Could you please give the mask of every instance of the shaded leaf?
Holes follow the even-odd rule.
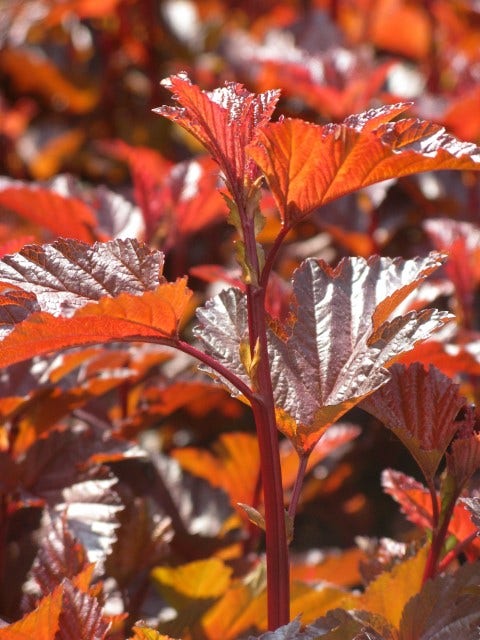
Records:
[[[88,593],[83,589],[76,586],[74,582],[65,580],[62,584],[64,590],[59,630],[55,640],[71,640],[73,637],[76,640],[102,640],[105,638],[110,625],[104,618],[102,614],[102,609],[97,599]]]
[[[96,104],[98,97],[97,92],[91,88],[78,88],[65,77],[60,72],[51,61],[33,54],[27,49],[4,48],[0,54],[0,68],[8,75],[19,91],[24,92],[34,92],[49,100],[55,100],[61,103],[64,109],[72,112],[81,114],[90,111]]]
[[[378,616],[361,611],[347,611],[343,609],[334,609],[313,623],[310,628],[326,640],[396,640],[392,629],[385,620],[380,620]],[[380,635],[375,629],[370,626],[369,622],[373,623],[377,626],[381,626],[386,633],[385,635]]]
[[[457,569],[454,574],[438,576],[432,580],[427,581],[419,594],[413,597],[406,605],[401,619],[399,640],[449,640],[454,637],[460,637],[464,640],[477,640],[480,626],[480,593],[478,587],[480,579],[480,562],[465,564]]]
[[[404,352],[412,349],[416,342],[425,338],[445,321],[449,314],[430,310],[391,318],[396,308],[414,287],[439,265],[438,256],[432,254],[429,258],[405,261],[374,257],[367,261],[361,258],[343,259],[334,270],[321,261],[307,259],[294,274],[293,283],[296,302],[296,320],[290,335],[285,341],[271,331],[269,350],[278,426],[293,442],[299,451],[309,451],[329,426],[347,411],[388,380],[387,368]]]
[[[258,445],[255,435],[237,432],[221,434],[213,446],[211,452],[197,448],[185,448],[174,450],[173,455],[180,463],[182,467],[193,474],[204,478],[210,482],[213,486],[221,488],[229,495],[232,506],[236,508],[242,517],[246,517],[243,509],[237,507],[237,503],[255,504],[259,470],[259,458]]]
[[[296,618],[289,623],[275,630],[264,633],[259,636],[250,636],[248,640],[314,640],[318,637],[318,633],[316,631],[307,629],[301,630],[300,618]]]
[[[30,573],[29,580],[25,587],[26,595],[24,601],[31,602],[49,594],[66,578],[71,579],[86,569],[89,564],[85,550],[81,544],[75,539],[68,527],[65,517],[58,517],[53,511],[45,510],[40,535],[39,548]]]
[[[441,460],[459,427],[456,419],[459,412],[466,402],[459,394],[459,387],[432,366],[426,371],[420,363],[414,363],[407,367],[397,364],[390,368],[390,380],[361,403],[361,407],[376,417],[395,433],[414,457],[428,482],[432,482]]]
[[[404,119],[391,123],[391,119],[409,107],[407,103],[380,107],[346,119],[342,124],[321,126],[294,119],[264,125],[258,136],[258,140],[247,149],[265,174],[285,225],[291,226],[315,208],[358,189],[389,178],[397,178],[419,172],[440,169],[480,169],[480,149],[472,143],[464,143],[447,134],[441,126],[415,119]]]

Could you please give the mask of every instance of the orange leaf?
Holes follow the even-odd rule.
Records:
[[[391,178],[397,178],[419,172],[441,169],[480,169],[480,149],[472,143],[463,143],[448,135],[442,127],[428,122],[414,119],[404,119],[393,123],[389,121],[408,108],[407,103],[380,107],[346,119],[342,124],[321,126],[296,119],[287,119],[277,123],[269,123],[262,128],[255,143],[250,145],[248,151],[263,171],[271,188],[284,223],[289,226],[301,219],[317,207],[358,189]]]
[[[17,325],[3,341],[0,356],[0,366],[5,366],[54,351],[76,346],[82,346],[113,341],[135,341],[170,342],[176,338],[180,322],[190,300],[191,292],[186,286],[186,278],[172,283],[161,284],[153,291],[148,291],[139,296],[125,293],[113,298],[104,297],[97,303],[90,303],[80,309],[70,318],[57,317],[45,312],[34,313],[25,321]]]
[[[63,591],[63,587],[59,586],[54,592],[43,599],[35,610],[27,614],[20,620],[5,627],[0,630],[0,640],[33,640],[54,640],[59,628],[59,617],[62,609]]]
[[[35,224],[46,228],[56,235],[86,242],[91,242],[95,239],[92,230],[96,225],[96,219],[90,207],[77,198],[63,196],[47,189],[31,186],[26,183],[13,183],[13,186],[0,191],[0,205],[9,209]]]
[[[51,101],[61,104],[63,108],[74,113],[82,114],[91,111],[97,102],[98,97],[96,91],[90,88],[78,88],[65,78],[52,62],[34,55],[27,50],[7,48],[0,52],[0,69],[10,77],[17,90],[24,92],[34,92]]]

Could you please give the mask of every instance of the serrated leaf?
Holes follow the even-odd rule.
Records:
[[[475,497],[473,498],[464,498],[462,501],[467,507],[471,514],[472,520],[476,527],[480,530],[480,497]]]
[[[56,640],[59,627],[59,619],[62,607],[63,593],[63,587],[59,587],[53,593],[46,596],[40,603],[36,609],[26,615],[20,620],[0,629],[0,640],[33,640]]]
[[[432,514],[431,497],[426,487],[409,476],[400,472],[391,469],[387,469],[383,471],[381,479],[383,488],[385,492],[393,497],[400,505],[402,511],[410,521],[419,526],[425,528],[432,528]]]
[[[225,174],[227,185],[238,202],[243,201],[244,186],[246,181],[251,183],[256,179],[257,171],[255,165],[246,154],[246,146],[256,138],[258,128],[268,122],[272,114],[280,93],[272,90],[258,95],[249,93],[240,83],[227,82],[223,88],[218,88],[211,92],[204,92],[191,82],[184,72],[163,80],[162,84],[170,91],[180,106],[176,107],[164,106],[153,110],[179,124],[196,137],[208,150]]]
[[[480,467],[480,434],[476,432],[472,432],[464,437],[460,436],[454,440],[446,456],[448,473],[454,480],[459,493],[471,477]]]
[[[406,605],[401,619],[399,640],[449,640],[456,637],[466,640],[477,640],[480,626],[480,594],[478,587],[480,580],[480,562],[466,564],[458,568],[454,574],[438,576],[432,580],[427,581],[419,594],[413,597]]]
[[[407,367],[397,364],[390,368],[390,380],[361,403],[361,407],[376,417],[395,433],[414,457],[428,482],[432,482],[441,460],[459,427],[456,417],[466,401],[459,394],[459,388],[449,378],[433,367],[426,370],[417,362]]]
[[[390,318],[395,309],[415,286],[439,265],[438,256],[433,254],[426,259],[403,260],[373,257],[367,261],[361,258],[343,259],[334,270],[321,261],[307,259],[294,274],[293,283],[296,305],[296,320],[290,335],[286,340],[271,331],[269,337],[269,350],[278,426],[293,442],[299,451],[308,451],[313,447],[328,426],[388,380],[388,368],[404,352],[442,325],[447,316],[443,313],[431,310]]]
[[[24,588],[26,595],[25,600],[30,602],[34,599],[50,594],[61,583],[64,578],[73,578],[87,568],[88,564],[87,556],[84,548],[73,536],[67,525],[65,517],[59,517],[52,511],[46,510],[43,515],[42,522],[42,527],[39,533],[39,548],[30,572],[29,580]]]
[[[404,608],[407,602],[421,590],[424,570],[428,551],[428,547],[423,547],[416,555],[394,566],[390,571],[381,573],[377,578],[368,585],[364,593],[357,598],[347,598],[344,604],[346,608],[361,609],[380,616],[386,620],[394,628],[398,629]]]
[[[15,326],[3,341],[0,356],[0,366],[7,366],[37,356],[72,347],[86,346],[116,341],[149,341],[158,342],[174,340],[178,337],[178,330],[192,293],[186,286],[186,278],[172,283],[160,284],[155,291],[147,291],[141,295],[121,294],[114,298],[104,297],[96,303],[90,303],[77,310],[69,317],[56,317],[48,313],[41,312],[30,315],[26,320]]]
[[[401,104],[383,106],[346,119],[342,124],[321,126],[295,119],[286,119],[278,123],[269,123],[262,128],[255,143],[247,150],[263,171],[271,188],[284,223],[290,226],[310,213],[313,209],[361,188],[389,178],[397,178],[415,173],[440,169],[480,169],[480,149],[474,144],[461,142],[446,133],[444,128],[428,122],[414,119],[404,119],[394,122],[388,122],[410,106]]]
[[[134,240],[116,240],[104,243],[96,243],[92,246],[73,240],[57,240],[51,244],[42,246],[34,245],[26,247],[16,254],[4,257],[0,262],[0,281],[20,288],[35,295],[41,310],[56,315],[66,316],[91,301],[100,299],[105,296],[116,296],[122,293],[140,294],[146,291],[152,291],[165,281],[162,276],[163,264],[163,253],[154,251]]]
[[[318,637],[318,632],[306,629],[301,631],[301,623],[299,618],[296,618],[288,624],[278,628],[277,630],[264,633],[259,636],[250,636],[247,640],[316,640]]]
[[[74,581],[65,580],[62,584],[63,588],[63,596],[62,609],[60,615],[60,625],[56,640],[71,640],[73,637],[76,640],[104,640],[108,631],[110,624],[103,618],[102,609],[97,599],[77,586]]]

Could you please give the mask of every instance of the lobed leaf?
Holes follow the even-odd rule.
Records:
[[[329,425],[339,419],[344,413],[386,382],[389,376],[387,369],[402,354],[427,336],[447,319],[448,314],[431,310],[415,312],[389,319],[396,308],[415,286],[440,264],[438,254],[431,254],[427,259],[404,260],[373,257],[367,261],[361,258],[343,259],[334,270],[321,261],[307,259],[294,274],[293,283],[296,305],[296,320],[290,335],[286,340],[271,331],[269,350],[278,426],[292,440],[299,451],[309,451]]]
[[[456,417],[466,401],[459,394],[459,388],[449,378],[433,367],[426,370],[418,363],[414,363],[407,367],[397,364],[390,368],[390,380],[362,402],[360,406],[377,418],[393,431],[408,449],[417,462],[428,482],[432,482],[441,460],[459,427]]]
[[[415,119],[403,119],[396,122],[388,122],[409,107],[408,103],[380,107],[346,119],[343,123],[321,126],[296,119],[286,119],[281,122],[266,124],[259,133],[256,141],[247,150],[264,173],[274,196],[284,224],[290,227],[319,206],[373,183],[426,171],[442,169],[480,169],[480,148],[471,143],[464,143],[447,134],[444,128],[428,122]]]

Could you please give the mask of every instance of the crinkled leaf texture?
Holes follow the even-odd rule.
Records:
[[[269,631],[257,637],[251,636],[247,640],[316,640],[318,637],[318,632],[315,630],[307,628],[302,631],[300,620],[297,618],[291,621],[290,623],[279,628],[274,631]]]
[[[387,369],[401,355],[442,325],[451,316],[432,309],[394,317],[395,309],[415,287],[441,264],[442,256],[433,252],[427,258],[407,260],[373,257],[367,260],[360,258],[343,259],[334,270],[322,261],[307,259],[295,273],[293,279],[295,319],[293,329],[285,328],[285,332],[290,334],[286,340],[272,330],[268,333],[270,363],[279,428],[291,439],[299,451],[310,451],[329,425],[387,381],[389,376]],[[247,384],[251,381],[240,356],[241,346],[248,343],[248,321],[245,294],[232,288],[222,292],[196,312],[200,323],[196,333],[211,354]]]
[[[290,226],[319,206],[366,186],[391,178],[397,178],[415,173],[440,169],[480,169],[480,148],[472,143],[464,143],[447,134],[444,128],[428,122],[411,118],[389,122],[408,108],[409,104],[385,105],[347,118],[343,123],[320,126],[298,119],[287,119],[277,123],[269,123],[260,131],[257,141],[247,149],[265,175],[272,191],[284,223]]]
[[[408,449],[417,462],[428,482],[432,481],[443,455],[459,427],[459,423],[454,420],[466,401],[459,393],[458,385],[433,366],[426,371],[420,363],[414,363],[407,367],[396,363],[390,370],[390,380],[362,402],[361,407],[376,417],[395,433]]]
[[[235,197],[241,197],[243,190],[245,179],[255,179],[258,170],[246,152],[247,145],[256,139],[258,129],[269,121],[281,92],[273,90],[258,95],[250,93],[240,84],[228,81],[224,87],[218,88],[211,92],[205,92],[191,82],[184,72],[161,81],[163,85],[172,92],[180,107],[163,106],[153,111],[178,123],[198,139],[208,150],[225,174],[227,183]]]
[[[438,253],[424,259],[404,260],[374,257],[367,260],[360,258],[343,259],[334,270],[323,262],[309,259],[294,274],[293,284],[296,301],[296,320],[290,335],[286,341],[271,331],[269,348],[272,376],[279,428],[292,439],[298,450],[305,451],[312,447],[330,424],[388,380],[387,368],[403,353],[413,348],[416,342],[425,338],[445,321],[447,314],[433,310],[409,313],[403,316],[394,317],[396,307],[420,282],[440,264]]]
[[[22,297],[8,298],[8,304],[0,305],[0,330],[4,337],[0,358],[1,366],[6,366],[35,356],[70,347],[115,341],[141,340],[158,342],[176,338],[180,321],[186,311],[192,292],[186,288],[186,279],[180,279],[173,283],[166,282],[162,275],[163,255],[160,251],[152,251],[133,240],[116,240],[106,243],[96,243],[93,247],[74,241],[59,241],[43,247],[29,246],[17,254],[5,257],[0,264],[0,281],[16,290],[19,286],[26,294],[24,306]]]
[[[464,640],[478,640],[480,632],[480,563],[476,562],[463,565],[453,574],[439,576],[432,580],[427,581],[419,594],[413,597],[406,605],[401,619],[399,640],[450,640],[455,637]]]

